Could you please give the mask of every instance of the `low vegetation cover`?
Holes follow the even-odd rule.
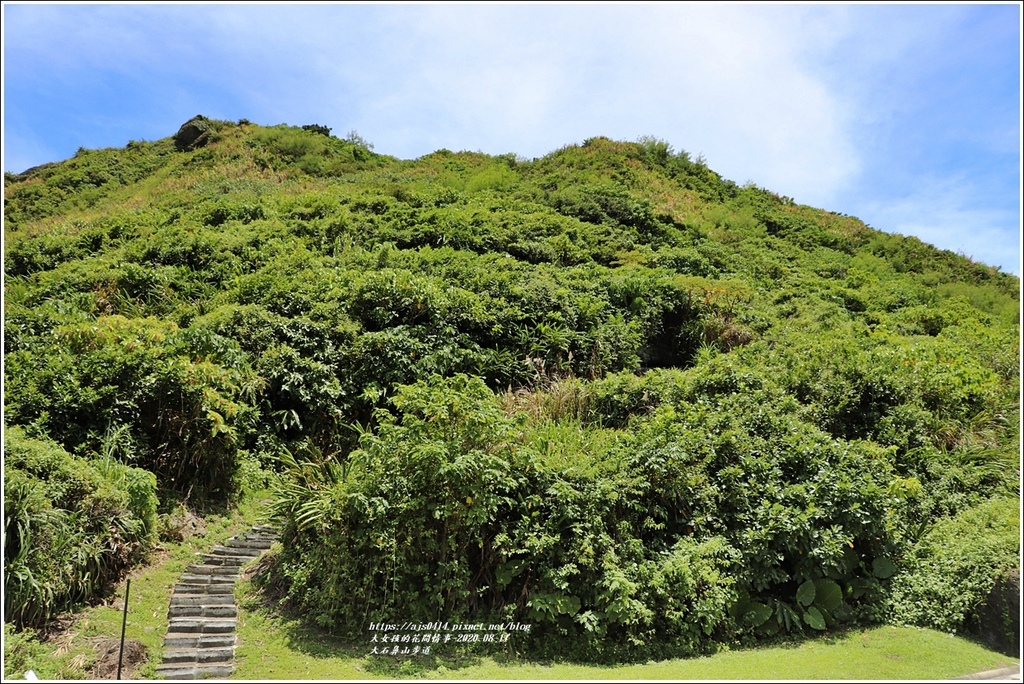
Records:
[[[804,206],[751,184],[739,186],[662,141],[590,139],[533,160],[444,150],[406,162],[378,154],[354,132],[341,140],[323,126],[269,126],[202,119],[187,147],[171,138],[79,153],[69,160],[5,176],[5,591],[5,619],[28,627],[97,592],[142,553],[153,538],[155,501],[224,500],[270,483],[284,544],[265,580],[314,623],[362,640],[370,622],[529,622],[529,653],[605,662],[692,655],[790,634],[890,621],[956,632],[968,629],[998,578],[1019,566],[1019,279],[911,238],[881,233],[850,217]],[[85,511],[105,510],[101,529]]]

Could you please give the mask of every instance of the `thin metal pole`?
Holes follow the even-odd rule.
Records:
[[[128,606],[130,587],[130,576],[126,581],[126,590],[125,594],[122,627],[119,654],[117,673],[117,680],[121,680],[122,662],[125,637]]]

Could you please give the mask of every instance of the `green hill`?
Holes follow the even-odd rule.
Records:
[[[261,126],[196,118],[176,136],[117,149],[80,150],[72,159],[5,176],[5,620],[29,626],[99,592],[145,551],[155,535],[150,500],[224,501],[271,482],[285,542],[271,575],[308,619],[339,634],[364,635],[368,622],[524,622],[536,654],[615,659],[699,653],[776,634],[890,620],[955,631],[975,628],[980,607],[1001,576],[1019,566],[1019,279],[985,265],[752,186],[737,185],[661,141],[618,142],[597,137],[533,160],[442,150],[413,161],[378,155],[357,134],[341,140],[323,126]],[[99,509],[112,525],[89,524]]]

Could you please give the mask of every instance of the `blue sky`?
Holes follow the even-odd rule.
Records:
[[[3,169],[11,172],[70,157],[79,147],[98,148],[167,137],[193,115],[266,124],[324,124],[341,136],[355,129],[381,153],[412,159],[441,148],[536,157],[598,134],[625,141],[652,135],[705,160],[711,168],[737,183],[752,182],[803,203],[857,216],[875,228],[910,235],[1012,273],[1021,274],[1021,8],[1019,4],[904,5],[568,4],[397,5],[157,4],[64,5],[3,4]]]

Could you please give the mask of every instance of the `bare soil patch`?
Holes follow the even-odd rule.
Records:
[[[89,672],[91,679],[114,679],[117,675],[120,645],[120,640],[107,637],[100,637],[93,639],[93,646],[97,656]],[[147,648],[139,641],[127,638],[124,643],[121,677],[127,679],[133,678],[132,674],[140,665],[148,660]]]

